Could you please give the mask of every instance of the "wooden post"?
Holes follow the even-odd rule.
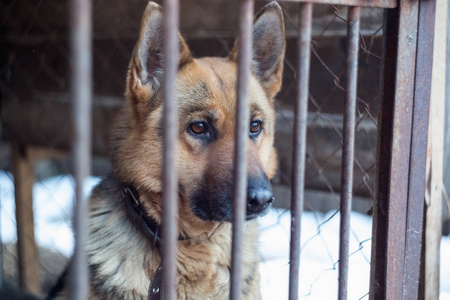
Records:
[[[15,192],[16,216],[17,234],[17,249],[19,265],[19,279],[21,288],[36,295],[41,295],[41,289],[39,273],[39,262],[37,248],[35,241],[34,232],[32,189],[34,182],[34,177],[33,166],[29,156],[29,152],[26,147],[13,142],[12,145],[12,159],[14,180]]]
[[[427,206],[426,216],[425,267],[425,300],[439,299],[440,245],[442,230],[442,200],[443,166],[444,130],[445,114],[445,75],[446,47],[447,2],[447,0],[437,0],[436,7],[435,37],[434,42],[434,58],[432,80],[429,132],[427,164],[427,188],[425,197]]]

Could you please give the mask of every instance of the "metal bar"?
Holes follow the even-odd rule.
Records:
[[[339,280],[339,286],[338,299],[347,299],[348,277],[349,253],[350,225],[350,218],[352,203],[353,177],[355,134],[356,104],[357,91],[359,40],[360,16],[360,7],[349,7],[348,12],[348,27],[347,48],[346,71],[346,91],[344,115],[342,160],[341,179],[340,221]]]
[[[91,19],[92,6],[90,0],[73,0],[71,3],[71,41],[72,75],[71,92],[73,96],[74,145],[74,174],[76,187],[75,188],[76,199],[74,216],[75,234],[75,250],[72,263],[72,275],[73,277],[71,291],[72,299],[87,299],[88,293],[88,270],[86,260],[86,255],[83,244],[87,236],[87,227],[88,199],[83,192],[84,188],[83,181],[90,174],[91,156],[91,136],[92,70],[92,30]]]
[[[292,179],[291,220],[290,268],[289,299],[298,299],[299,289],[300,250],[301,234],[301,220],[304,203],[305,165],[306,149],[307,120],[309,93],[310,53],[311,34],[312,24],[312,15],[313,7],[312,3],[301,3],[299,12],[298,49],[298,76],[298,91],[295,109],[294,130]]]
[[[247,193],[247,161],[248,135],[243,133],[248,132],[249,122],[249,86],[250,71],[252,56],[252,38],[253,20],[254,0],[242,0],[240,8],[239,40],[238,49],[238,70],[237,93],[236,118],[235,136],[236,140],[234,155],[234,175],[232,219],[232,245],[230,291],[230,299],[235,300],[241,299],[241,280],[243,233],[243,229],[246,211]]]
[[[436,0],[430,0],[428,1],[420,1],[419,6],[419,13],[417,47],[414,100],[413,110],[411,152],[409,186],[409,193],[407,213],[405,257],[404,273],[409,275],[404,277],[403,281],[404,289],[404,299],[411,299],[416,298],[419,292],[421,264],[421,259],[423,240],[424,198],[425,193],[427,148],[429,116],[430,106],[431,82],[432,74],[435,26]]]
[[[401,0],[397,9],[387,11],[385,33],[384,66],[383,91],[379,124],[378,151],[377,159],[378,165],[378,195],[374,205],[374,217],[371,270],[371,282],[370,299],[402,299],[403,293],[403,285],[405,257],[406,227],[410,155],[414,83],[416,57],[418,12],[418,0]]]
[[[405,252],[406,212],[407,207],[410,154],[412,118],[412,97],[414,90],[414,78],[416,57],[417,35],[418,1],[401,0],[400,5],[397,60],[396,79],[393,118],[393,132],[391,150],[391,162],[389,168],[389,175],[390,181],[387,201],[388,205],[388,222],[386,258],[386,299],[401,299],[403,292],[403,287]]]
[[[383,176],[387,176],[388,167],[389,152],[392,142],[392,122],[391,122],[393,107],[393,93],[395,77],[395,62],[397,49],[395,37],[398,35],[398,9],[385,11],[383,29],[383,43],[382,64],[385,69],[380,81],[381,91],[380,99],[390,99],[390,101],[380,101],[380,109],[378,125],[379,128],[377,142],[377,176],[376,181],[377,197],[374,199],[373,210],[372,240],[369,300],[384,299],[385,278],[384,273],[386,267],[387,225],[387,202],[380,199],[386,199],[389,183]],[[385,161],[379,161],[384,157]]]
[[[389,8],[394,8],[398,6],[398,0],[278,0],[278,2],[298,2],[303,3],[326,4],[330,4],[348,6],[372,7]],[[265,0],[256,0],[259,1],[267,1]]]
[[[164,66],[165,70],[163,84],[164,135],[163,174],[163,218],[162,223],[163,245],[164,252],[162,254],[163,277],[164,287],[163,293],[164,299],[173,300],[177,299],[176,286],[176,261],[178,230],[177,228],[178,200],[176,157],[176,142],[178,127],[173,125],[178,123],[176,97],[176,77],[178,69],[179,57],[179,40],[178,36],[179,14],[179,4],[178,0],[164,0],[164,7],[163,15],[164,23]]]

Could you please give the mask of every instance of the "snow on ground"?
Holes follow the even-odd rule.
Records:
[[[300,299],[335,299],[337,294],[338,254],[339,232],[339,215],[334,212],[324,213],[304,212],[303,216],[301,237],[302,247],[300,266]],[[70,176],[57,176],[35,184],[33,191],[34,198],[35,232],[37,243],[41,246],[58,251],[67,256],[71,255],[74,242],[70,222],[74,194],[73,181]],[[262,231],[260,239],[260,250],[263,262],[260,267],[262,296],[264,300],[283,299],[288,299],[290,211],[274,209],[266,216],[260,219]],[[371,217],[357,213],[352,213],[351,224],[349,283],[348,295],[350,299],[368,299],[367,294],[369,287],[371,236]],[[16,235],[14,211],[14,192],[12,178],[8,173],[0,172],[1,238],[2,243],[16,242]],[[443,237],[441,247],[441,300],[450,300],[450,242],[450,238]],[[99,178],[91,177],[86,180],[86,194],[99,182]]]
[[[33,188],[33,206],[35,221],[35,236],[36,240],[39,245],[59,252],[68,257],[72,254],[74,243],[71,224],[71,214],[74,197],[74,182],[71,176],[56,176],[35,184]],[[16,242],[15,214],[14,191],[12,175],[4,172],[0,172],[0,194],[1,216],[1,233],[2,243]],[[85,189],[85,193],[89,194],[91,189],[101,180],[99,178],[91,177],[86,180]]]
[[[337,289],[339,230],[339,213],[333,216],[334,212],[324,214],[320,213],[305,212],[303,216],[301,237],[302,241],[302,248],[300,266],[300,297],[307,299],[333,299],[337,297]],[[280,210],[273,210],[269,215],[261,220],[262,234],[261,239],[261,250],[264,262],[261,266],[262,282],[262,292],[266,299],[288,299],[288,288],[289,266],[288,262],[289,252],[289,239],[290,213],[286,211],[280,215]],[[351,219],[353,230],[350,241],[350,253],[354,253],[350,256],[349,278],[349,299],[359,299],[364,297],[369,289],[371,219],[358,213],[353,213]]]

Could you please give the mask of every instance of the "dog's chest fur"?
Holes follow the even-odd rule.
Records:
[[[146,299],[150,282],[154,272],[160,263],[160,254],[130,221],[126,213],[120,186],[114,179],[106,179],[94,190],[91,200],[89,227],[90,234],[86,246],[91,274],[91,284],[90,299]],[[180,240],[178,244],[177,267],[177,285],[178,299],[229,299],[231,236],[231,224],[223,223],[210,237],[200,241]],[[245,244],[243,251],[243,299],[259,299],[259,281],[257,243],[257,222],[247,222],[244,237]]]

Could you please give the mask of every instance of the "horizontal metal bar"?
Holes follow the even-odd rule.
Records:
[[[318,4],[330,4],[348,6],[373,7],[388,8],[394,8],[398,6],[398,0],[278,0],[278,2],[304,2]],[[262,0],[256,0],[259,1],[264,1]]]

